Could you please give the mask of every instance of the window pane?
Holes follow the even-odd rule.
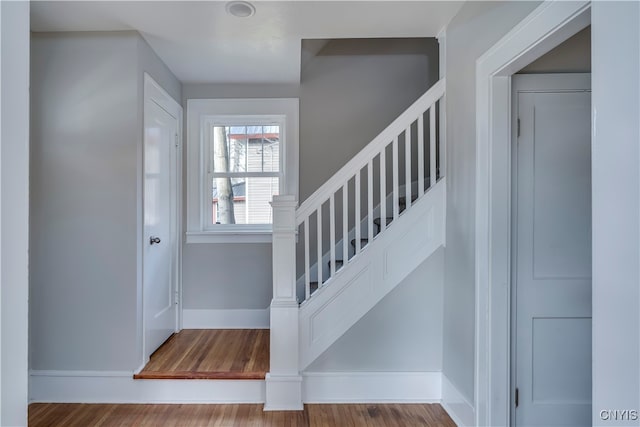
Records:
[[[280,131],[279,126],[247,126],[245,136],[247,143],[247,170],[250,172],[275,172],[279,171],[279,151]]]
[[[246,153],[247,147],[246,126],[235,127],[225,126],[215,126],[213,129],[213,139],[210,146],[212,167],[213,171],[218,173],[229,172],[245,172],[247,159]]]
[[[214,224],[272,224],[272,210],[270,205],[273,195],[279,194],[279,178],[274,177],[266,178],[243,178],[239,179],[219,178],[214,178],[212,184],[212,219]],[[230,189],[234,195],[230,195]]]

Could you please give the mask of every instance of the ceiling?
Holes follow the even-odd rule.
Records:
[[[226,14],[225,1],[33,1],[31,8],[31,28],[33,32],[138,30],[178,79],[186,83],[299,83],[302,39],[425,37],[435,37],[460,9],[462,2],[443,1],[253,1],[257,11],[253,17],[239,18]]]

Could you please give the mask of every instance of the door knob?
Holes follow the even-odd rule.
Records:
[[[150,239],[150,245],[157,244],[158,244],[162,241],[161,240],[159,237],[155,237],[151,236]]]

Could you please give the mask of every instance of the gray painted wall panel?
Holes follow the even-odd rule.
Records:
[[[188,309],[264,309],[270,305],[272,297],[272,267],[271,244],[186,244],[183,250],[183,308]]]
[[[116,34],[34,34],[32,38],[31,92],[32,96],[30,255],[30,341],[31,369],[113,370],[131,368],[135,365],[136,316],[136,230],[137,116],[136,39],[133,33]]]
[[[30,340],[31,370],[133,370],[142,362],[138,345],[141,324],[139,316],[138,226],[141,219],[140,172],[142,145],[142,70],[162,70],[161,82],[180,100],[180,83],[151,56],[134,32],[112,33],[64,33],[32,35],[31,97],[31,135],[30,292]]]
[[[302,72],[300,94],[300,201],[302,202],[356,154],[434,83],[438,80],[438,42],[434,39],[360,39],[356,40],[333,40],[327,43],[317,56],[308,62]]]

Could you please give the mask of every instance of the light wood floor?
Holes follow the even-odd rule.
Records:
[[[356,427],[360,426],[375,427],[412,427],[416,426],[437,427],[455,427],[454,423],[439,404],[331,405],[305,405],[305,410],[297,412],[264,412],[262,405],[124,405],[90,404],[30,404],[29,409],[29,427],[51,426],[80,427],[99,426],[219,426],[336,427]]]
[[[140,373],[133,377],[137,379],[264,379],[266,374],[269,370],[269,330],[191,330],[185,329],[169,338],[156,352],[151,355],[150,361]]]

